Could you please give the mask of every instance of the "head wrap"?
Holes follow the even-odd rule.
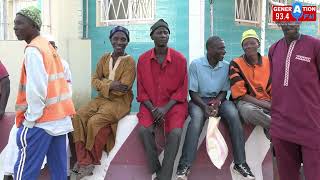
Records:
[[[256,32],[257,31],[252,30],[254,29],[249,29],[251,30],[244,31],[242,35],[241,44],[242,45],[244,40],[248,38],[253,38],[257,39],[260,44],[259,36],[258,38],[258,36]]]
[[[41,15],[41,11],[37,8],[33,6],[31,6],[20,10],[17,14],[18,16],[18,14],[26,17],[32,21],[37,27],[39,31],[40,29],[42,24]]]
[[[151,26],[150,31],[150,37],[152,35],[154,31],[160,27],[164,27],[169,31],[169,35],[170,33],[169,27],[167,22],[162,19],[159,19],[156,23]]]
[[[111,30],[110,31],[109,39],[111,39],[113,35],[117,32],[119,32],[119,31],[124,33],[126,36],[128,40],[128,43],[130,41],[129,34],[129,30],[124,27],[120,26],[117,26],[115,27]]]

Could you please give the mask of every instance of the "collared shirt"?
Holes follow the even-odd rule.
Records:
[[[150,126],[153,122],[153,117],[149,110],[145,107],[143,102],[147,100],[151,101],[155,107],[161,107],[167,104],[172,99],[177,101],[177,102],[166,115],[166,131],[169,131],[174,128],[181,128],[187,115],[187,102],[188,88],[187,65],[186,60],[182,54],[169,47],[167,54],[162,64],[159,64],[155,55],[154,49],[149,50],[140,56],[137,66],[137,101],[142,103],[140,105],[140,110],[138,114],[139,122],[146,127]]]
[[[222,91],[228,91],[230,87],[229,82],[228,73],[229,65],[227,62],[223,61],[219,61],[217,65],[214,68],[210,65],[206,56],[200,58],[193,61],[192,62],[189,68],[189,90],[199,93],[200,97],[215,97]]]
[[[271,135],[285,140],[313,148],[320,149],[320,76],[319,72],[320,58],[320,40],[316,38],[306,35],[302,35],[299,40],[296,40],[288,44],[284,38],[280,40],[271,46],[269,52],[269,57],[272,67],[272,98],[271,115],[272,119],[271,124]]]
[[[43,111],[45,107],[45,102],[47,94],[48,79],[48,75],[45,69],[43,62],[43,58],[40,52],[37,48],[31,47],[27,47],[25,51],[24,60],[27,75],[26,92],[26,99],[28,104],[28,108],[25,114],[25,118],[24,125],[33,124],[37,120],[43,115]],[[53,121],[40,123],[35,123],[35,127],[41,128],[45,130],[49,134],[53,136],[63,135],[69,132],[73,131],[73,128],[70,116],[66,116],[65,118]]]

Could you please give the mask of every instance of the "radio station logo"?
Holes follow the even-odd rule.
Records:
[[[290,5],[284,6],[277,6],[273,5],[272,8],[272,20],[276,22],[292,22],[297,21],[295,22],[312,21],[316,21],[317,15],[317,6],[303,6],[302,3],[298,2],[294,2],[290,7]]]

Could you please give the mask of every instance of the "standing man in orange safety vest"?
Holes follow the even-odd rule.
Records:
[[[47,162],[51,175],[52,180],[67,180],[67,164],[66,133],[73,131],[71,117],[75,112],[74,106],[71,97],[71,93],[67,83],[64,77],[64,70],[59,56],[56,51],[45,38],[39,36],[41,24],[41,14],[40,10],[34,7],[28,7],[18,12],[14,21],[14,30],[18,40],[22,40],[26,41],[27,45],[24,52],[24,58],[21,72],[19,88],[16,104],[16,124],[19,129],[17,133],[17,143],[19,150],[18,158],[14,170],[15,179],[20,180],[34,180],[38,179],[41,166],[45,156],[47,156]]]

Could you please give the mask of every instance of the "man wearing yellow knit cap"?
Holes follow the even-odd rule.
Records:
[[[261,56],[258,52],[258,48],[260,47],[260,43],[259,38],[256,32],[252,29],[243,32],[241,43],[242,49],[244,50],[244,54],[239,57],[234,59],[230,64],[229,70],[229,74],[231,90],[232,97],[236,104],[240,114],[246,123],[250,123],[254,125],[259,125],[268,131],[269,129],[271,119],[270,115],[271,101],[271,88],[270,65],[268,57]]]

